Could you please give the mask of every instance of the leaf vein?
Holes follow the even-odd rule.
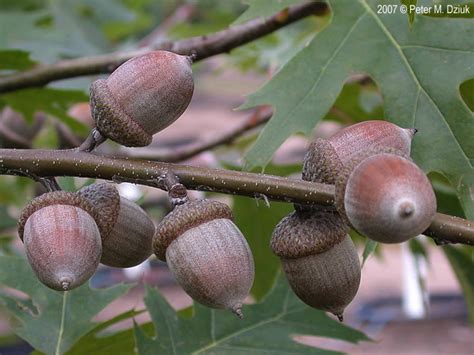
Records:
[[[370,7],[364,0],[359,0],[359,2],[365,7],[367,11],[374,19],[383,32],[384,32],[391,43],[392,43],[399,53],[402,60],[405,64],[416,85],[420,88],[434,107],[440,116],[453,137],[462,154],[465,158],[470,168],[472,169],[472,165],[466,153],[463,149],[453,132],[451,128],[437,104],[424,88],[415,73],[403,51],[401,46],[395,39],[392,34]]]
[[[424,49],[432,50],[443,51],[458,52],[468,54],[474,54],[474,51],[463,50],[459,49],[455,49],[439,47],[435,47],[426,45],[401,45],[400,48],[403,49],[417,48]]]
[[[62,353],[60,351],[61,347],[61,343],[64,330],[65,317],[66,311],[66,305],[67,301],[68,291],[65,291],[63,295],[62,308],[61,315],[60,326],[58,334],[58,338],[56,346],[55,354],[58,355]]]
[[[214,341],[214,342],[199,349],[194,351],[193,354],[197,354],[202,353],[207,350],[217,346],[220,344],[241,334],[243,334],[254,329],[266,324],[278,321],[282,317],[294,313],[301,311],[296,309],[295,311],[285,312],[282,311],[275,316],[266,320],[263,320],[248,327],[240,330],[222,338]]]

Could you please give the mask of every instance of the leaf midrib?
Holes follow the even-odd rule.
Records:
[[[252,330],[261,326],[265,324],[272,323],[272,322],[280,320],[280,318],[286,315],[292,314],[300,311],[300,309],[296,309],[290,312],[287,311],[287,306],[289,298],[290,293],[288,291],[281,311],[275,316],[266,320],[256,323],[253,325],[246,328],[240,330],[222,338],[215,340],[213,335],[213,342],[199,349],[192,352],[192,354],[199,354],[207,350],[214,348],[228,340],[233,338],[248,331]],[[212,322],[214,322],[214,318],[212,318]],[[213,324],[210,325],[213,326]]]
[[[68,291],[64,291],[63,295],[62,310],[61,315],[60,326],[58,334],[58,338],[56,346],[55,355],[60,355],[61,353],[61,346],[62,338],[64,330],[65,317],[66,313],[66,307],[67,301]]]

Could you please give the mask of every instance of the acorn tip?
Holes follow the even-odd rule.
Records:
[[[399,216],[402,218],[407,218],[411,216],[414,212],[415,210],[414,205],[408,202],[405,202],[399,206]]]
[[[415,134],[419,131],[417,128],[412,128],[408,129],[408,130],[412,138],[416,135]]]
[[[231,309],[231,310],[239,319],[243,319],[244,317],[242,310],[240,305],[238,306],[237,306]]]
[[[69,290],[70,288],[71,282],[72,282],[70,278],[66,277],[61,277],[63,278],[60,278],[59,282],[61,286],[61,288],[65,291]]]

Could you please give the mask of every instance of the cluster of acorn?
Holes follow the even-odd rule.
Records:
[[[345,128],[328,139],[316,139],[310,146],[304,160],[302,180],[336,185],[335,209],[319,206],[306,207],[296,204],[295,211],[283,219],[274,230],[271,242],[272,251],[280,257],[290,285],[301,300],[313,307],[334,313],[341,321],[344,309],[352,301],[359,287],[361,275],[360,264],[355,247],[347,233],[350,226],[372,240],[385,243],[400,243],[420,234],[431,224],[436,211],[436,200],[431,184],[421,169],[409,159],[411,143],[416,129],[404,129],[385,121],[366,121]]]
[[[34,271],[43,283],[56,290],[69,290],[80,285],[90,278],[100,263],[116,267],[129,267],[141,263],[154,252],[159,259],[166,262],[180,285],[195,300],[210,307],[230,309],[241,318],[241,304],[249,292],[254,278],[254,263],[250,249],[244,237],[232,220],[232,212],[226,204],[210,200],[189,201],[184,186],[176,182],[167,189],[174,208],[156,227],[145,212],[136,204],[120,196],[114,184],[98,183],[83,188],[76,193],[60,191],[49,192],[36,198],[23,210],[19,223],[19,234],[25,245],[27,256]],[[411,140],[416,131],[400,128],[385,121],[368,121],[348,127],[327,140],[318,139],[312,143],[304,161],[303,180],[336,185],[336,208],[295,206],[296,210],[277,225],[271,241],[272,250],[280,257],[291,287],[302,300],[313,307],[334,313],[339,317],[356,294],[360,280],[360,266],[355,247],[347,233],[350,226],[372,239],[388,243],[401,242],[419,234],[430,224],[436,209],[436,201],[430,184],[423,172],[409,159]],[[184,112],[192,97],[193,81],[189,58],[164,51],[156,51],[127,61],[105,80],[98,80],[91,85],[91,108],[96,127],[91,138],[99,142],[107,137],[125,146],[145,146],[151,142],[152,135],[171,124]]]
[[[107,183],[97,183],[85,187],[76,192],[55,191],[46,193],[32,200],[23,211],[19,220],[19,234],[24,243],[28,260],[39,279],[50,288],[63,291],[80,286],[92,276],[100,263],[110,266],[123,268],[137,265],[145,260],[154,252],[158,258],[168,263],[169,268],[185,291],[197,301],[210,307],[230,309],[240,317],[242,301],[248,294],[253,282],[254,268],[252,255],[244,237],[232,221],[232,212],[228,206],[220,202],[209,200],[190,201],[181,197],[171,213],[166,216],[156,228],[146,212],[133,202],[120,196],[115,185]]]
[[[19,235],[24,243],[28,260],[39,279],[49,287],[61,291],[70,290],[86,282],[94,273],[100,263],[115,267],[130,267],[140,264],[154,252],[159,259],[167,262],[171,271],[185,291],[197,301],[210,307],[230,309],[241,318],[241,303],[249,293],[254,277],[254,264],[250,249],[242,234],[232,221],[232,211],[226,204],[210,200],[188,201],[185,186],[178,184],[169,187],[169,193],[174,209],[156,228],[147,214],[135,203],[119,196],[115,185],[107,183],[97,183],[83,188],[77,192],[54,191],[46,193],[32,200],[23,210],[19,220]],[[108,138],[127,146],[144,146],[150,144],[153,135],[168,126],[181,116],[189,104],[194,88],[191,67],[191,58],[164,51],[156,51],[129,60],[112,73],[106,80],[101,79],[92,83],[90,100],[92,116],[96,124],[93,139],[99,141]]]

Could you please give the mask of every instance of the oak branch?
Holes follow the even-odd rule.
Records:
[[[334,186],[288,178],[262,174],[182,165],[168,163],[137,160],[125,158],[114,158],[73,150],[33,150],[0,149],[0,173],[13,175],[28,176],[35,178],[61,176],[72,176],[104,179],[119,182],[129,182],[156,187],[166,190],[164,178],[167,173],[174,173],[182,184],[192,190],[209,191],[303,204],[333,206],[334,200]],[[423,233],[442,243],[460,243],[474,245],[474,222],[456,217],[438,213],[430,227]]]

